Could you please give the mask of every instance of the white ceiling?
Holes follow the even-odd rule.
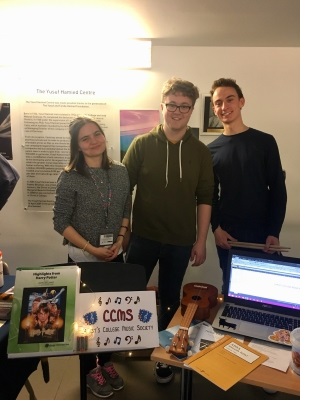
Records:
[[[108,4],[112,7],[117,6],[132,9],[147,25],[148,35],[153,39],[153,45],[162,46],[211,46],[234,47],[300,47],[300,0],[109,0]]]
[[[49,37],[66,38],[68,43],[79,41],[83,42],[108,41],[121,38],[145,38],[152,39],[153,46],[270,47],[300,47],[300,0],[0,0],[1,20],[0,33],[10,40],[16,35],[20,41],[27,35],[31,43],[43,41],[49,41]],[[13,27],[20,27],[19,31],[13,31]]]

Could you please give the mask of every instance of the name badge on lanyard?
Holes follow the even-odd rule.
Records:
[[[100,243],[99,241],[100,246],[111,246],[113,243],[113,234],[100,234]]]

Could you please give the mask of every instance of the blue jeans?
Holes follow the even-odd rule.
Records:
[[[181,288],[185,273],[189,263],[192,249],[192,245],[184,246],[165,244],[132,234],[131,238],[125,259],[126,263],[130,263],[142,265],[145,269],[147,282],[148,282],[158,261],[159,266],[158,277],[158,290],[160,309],[158,319],[158,327],[159,331],[166,329],[172,318],[180,305],[180,298]]]

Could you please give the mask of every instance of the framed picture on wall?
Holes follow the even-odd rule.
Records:
[[[223,129],[222,122],[214,114],[211,103],[211,99],[210,95],[205,95],[202,97],[201,124],[201,135],[214,135],[222,133]]]
[[[138,135],[143,134],[148,132],[155,127],[160,120],[160,114],[159,110],[120,110],[120,154],[121,162],[124,157],[133,139]]]

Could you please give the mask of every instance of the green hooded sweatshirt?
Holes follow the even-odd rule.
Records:
[[[192,130],[188,128],[182,140],[175,144],[168,141],[163,130],[162,125],[158,125],[148,133],[136,137],[132,142],[123,160],[129,174],[131,191],[136,187],[132,218],[132,230],[136,235],[166,244],[179,245],[193,245],[196,240],[196,206],[202,204],[212,205],[214,180],[211,155],[207,146],[192,135]]]

